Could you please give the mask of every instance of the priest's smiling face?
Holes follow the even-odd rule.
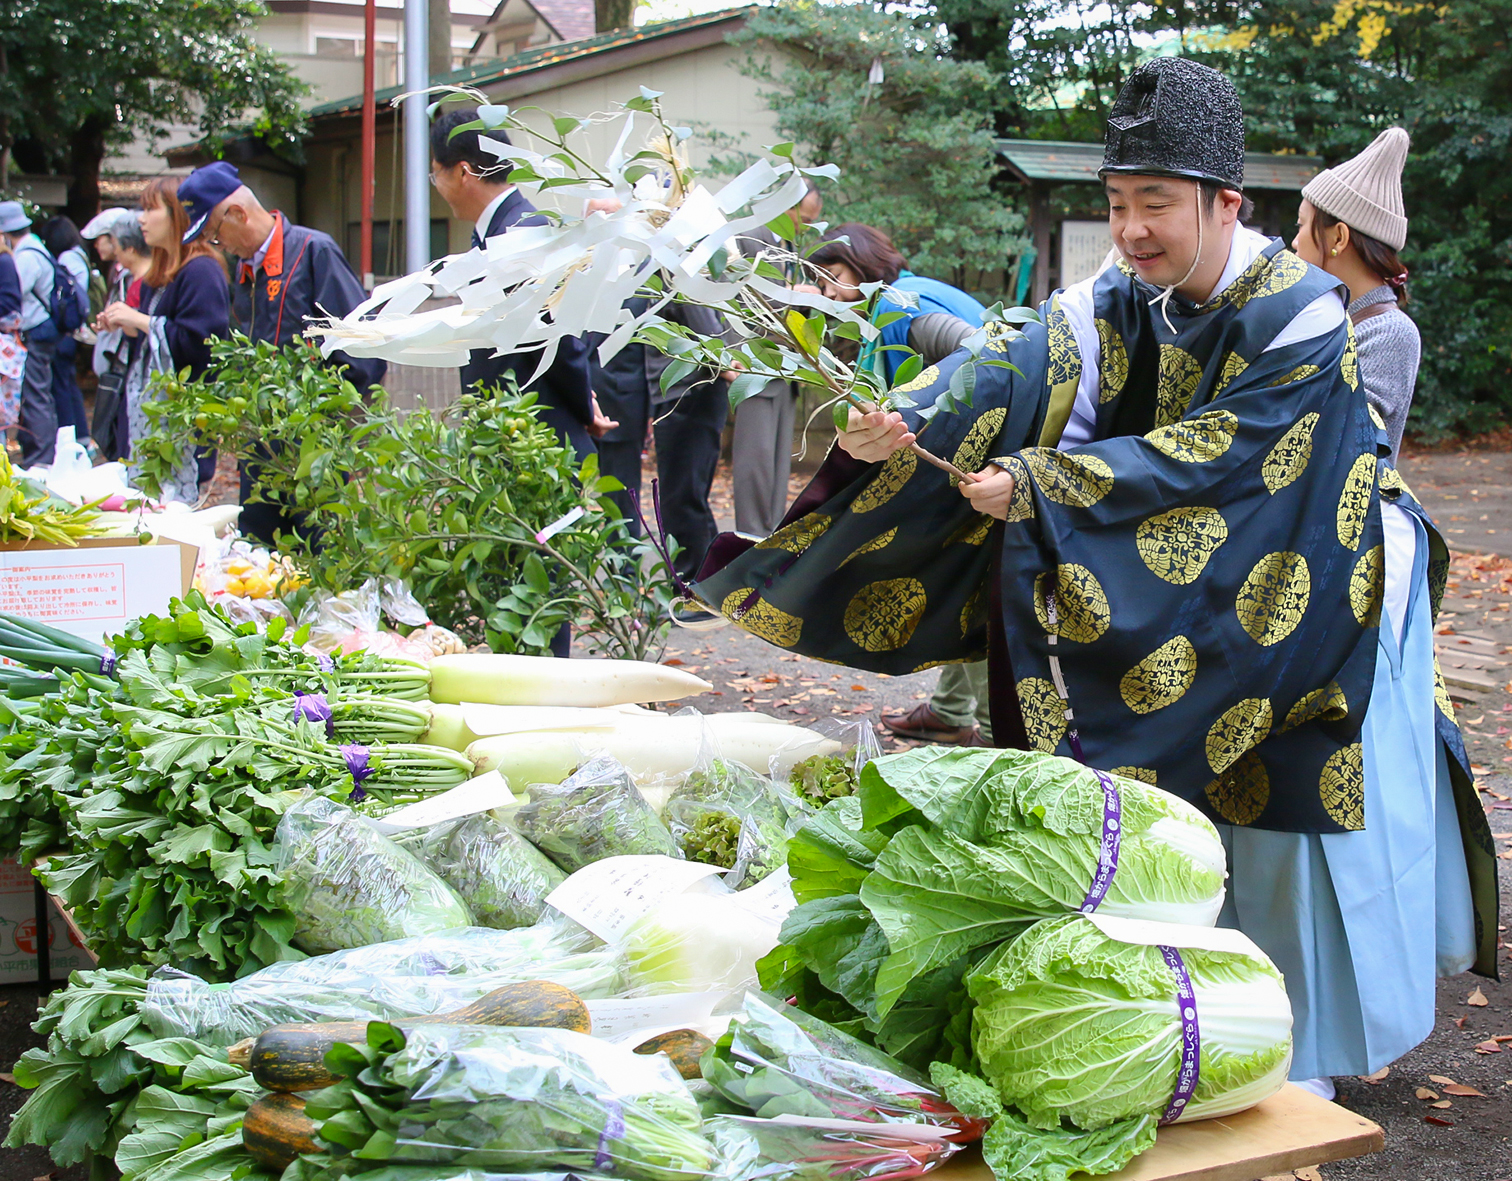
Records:
[[[1125,261],[1147,282],[1156,287],[1177,286],[1180,293],[1199,302],[1207,298],[1221,275],[1227,260],[1241,195],[1231,190],[1220,190],[1210,208],[1196,180],[1147,175],[1114,173],[1105,178],[1112,240]]]

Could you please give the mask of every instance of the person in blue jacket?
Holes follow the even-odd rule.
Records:
[[[179,197],[191,219],[184,242],[202,240],[239,258],[231,291],[231,327],[255,341],[285,346],[303,334],[309,319],[346,316],[367,296],[337,243],[328,234],[292,223],[282,212],[266,210],[232,165],[221,160],[195,170],[180,186]],[[241,465],[241,531],[271,544],[277,531],[294,532],[300,528],[299,516],[288,506],[270,500],[248,504],[256,476],[255,465]],[[381,381],[387,369],[384,360],[351,357],[337,350],[328,359],[328,364],[346,366],[348,379],[363,393]]]
[[[909,354],[885,346],[907,346],[914,317],[944,312],[979,326],[986,308],[969,294],[941,281],[918,275],[907,269],[905,258],[883,231],[861,223],[845,223],[826,232],[824,241],[808,258],[822,273],[819,285],[825,296],[844,303],[862,300],[861,284],[883,282],[893,291],[912,294],[918,302],[913,306],[886,296],[878,303],[875,314],[878,319],[891,312],[903,315],[881,328],[880,339],[862,348],[861,363],[875,371],[880,367],[890,385],[897,368]]]

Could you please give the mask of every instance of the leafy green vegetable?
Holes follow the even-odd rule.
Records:
[[[531,784],[529,803],[520,806],[512,819],[522,835],[569,874],[604,857],[651,854],[681,857],[676,841],[621,765],[609,757],[592,758],[560,785]]]
[[[1084,916],[1072,915],[1040,922],[1015,941],[999,948],[967,980],[976,1005],[973,1039],[984,1077],[1036,1127],[1057,1128],[1064,1117],[1082,1129],[1095,1130],[1131,1116],[1162,1115],[1172,1098],[1181,1055],[1182,1026],[1176,979],[1158,947],[1116,942]],[[1279,973],[1257,949],[1253,955],[1204,951],[1182,947],[1183,927],[1169,927],[1194,987],[1201,1034],[1200,1079],[1182,1118],[1203,1118],[1243,1110],[1283,1086],[1291,1057],[1291,1011]]]
[[[353,810],[318,795],[310,795],[287,810],[278,825],[274,848],[275,869],[282,880],[282,899],[295,916],[293,943],[305,952],[317,954],[472,926],[469,908],[449,885],[411,853],[377,831]]]
[[[923,1142],[889,1138],[883,1124],[874,1132],[844,1131],[745,1117],[716,1116],[706,1124],[706,1133],[715,1145],[718,1162],[710,1181],[882,1181],[915,1177],[927,1169],[932,1169],[959,1151],[959,1146],[947,1140]]]
[[[1069,1181],[1073,1174],[1101,1175],[1119,1170],[1155,1143],[1157,1119],[1152,1115],[1131,1116],[1092,1132],[1064,1126],[1045,1128],[1032,1126],[1015,1109],[1005,1108],[992,1087],[981,1079],[940,1062],[932,1067],[932,1078],[948,1100],[970,1115],[992,1121],[982,1143],[983,1158],[999,1181]]]
[[[698,1181],[713,1165],[712,1148],[700,1133],[701,1119],[697,1105],[665,1057],[640,1055],[584,1035],[561,1030],[444,1026],[415,1027],[404,1034],[391,1025],[371,1023],[366,1046],[337,1046],[325,1061],[344,1081],[307,1097],[306,1113],[316,1120],[327,1158],[305,1158],[289,1178],[359,1175],[390,1163],[427,1162],[439,1173],[455,1164],[505,1171],[592,1171],[640,1181]]]
[[[758,882],[784,863],[788,843],[787,826],[792,818],[801,814],[801,805],[773,781],[737,763],[715,758],[708,767],[693,771],[669,798],[662,815],[686,858],[736,871],[735,882],[742,886]]]
[[[466,901],[479,925],[500,929],[522,928],[538,921],[545,910],[547,897],[567,876],[497,812],[485,812],[424,830],[413,842],[400,840],[410,847]]]
[[[814,755],[796,764],[790,772],[790,781],[795,791],[807,802],[818,809],[832,800],[854,795],[859,782],[859,776],[854,765],[854,756],[848,753]]]

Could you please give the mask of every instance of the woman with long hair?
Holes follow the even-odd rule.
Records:
[[[129,454],[130,440],[142,437],[151,422],[143,407],[158,396],[149,386],[152,375],[188,369],[192,378],[202,375],[210,360],[210,337],[225,337],[229,330],[228,277],[222,258],[201,237],[186,245],[182,242],[190,220],[177,197],[178,177],[160,177],[148,182],[142,196],[141,224],[145,241],[152,251],[152,264],[142,281],[140,309],[134,309],[120,301],[109,304],[99,318],[104,329],[120,329],[131,341],[122,411],[118,419],[118,445]],[[200,474],[193,439],[185,439],[180,463],[163,494],[170,498],[193,504],[199,497]]]

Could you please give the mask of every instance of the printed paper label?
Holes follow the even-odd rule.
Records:
[[[685,993],[634,999],[601,999],[584,1001],[591,1017],[593,1037],[613,1040],[630,1034],[637,1044],[658,1033],[701,1025],[708,1020],[714,1007],[725,994],[715,992]]]
[[[434,825],[498,808],[512,805],[518,802],[502,775],[496,770],[476,777],[454,788],[369,821],[377,830],[385,834]]]
[[[180,549],[177,545],[154,546],[95,546],[66,550],[0,551],[0,610],[54,626],[97,643],[107,635],[121,633],[127,621],[148,613],[166,613],[170,600],[182,591]]]
[[[718,867],[657,855],[609,857],[577,871],[547,897],[547,902],[607,943],[618,943],[630,926],[666,897],[681,893],[696,883],[724,871]]]
[[[791,875],[787,867],[783,866],[773,872],[760,882],[733,895],[732,901],[759,917],[780,926],[797,904],[791,888]]]

